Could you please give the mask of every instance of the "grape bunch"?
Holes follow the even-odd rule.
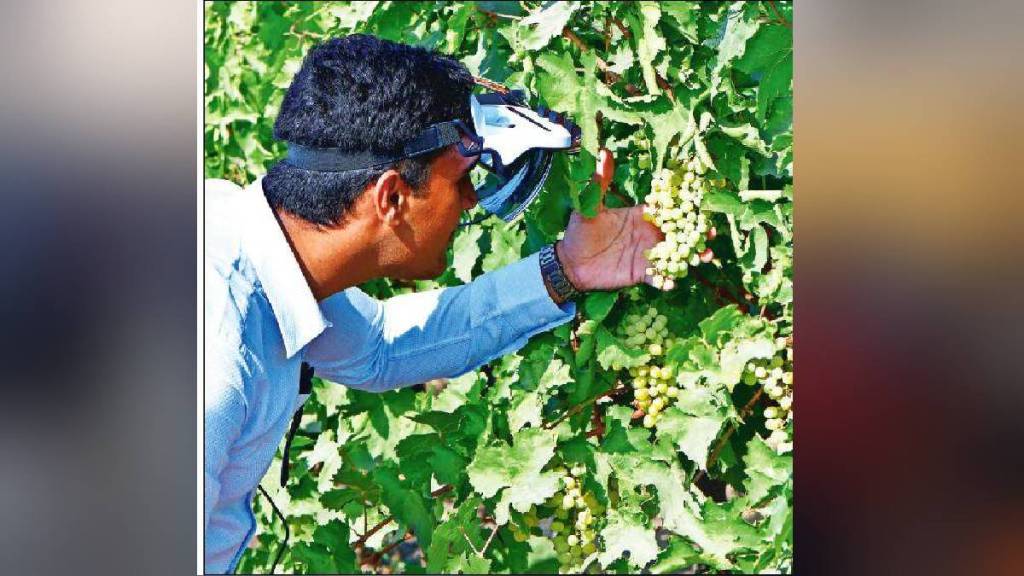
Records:
[[[673,367],[663,363],[664,354],[675,342],[667,327],[667,318],[652,307],[641,313],[628,314],[625,319],[623,333],[625,346],[644,350],[652,357],[648,365],[629,368],[635,399],[634,405],[643,417],[643,424],[647,429],[655,426],[662,412],[676,397],[679,391],[675,384],[675,372]]]
[[[644,254],[652,265],[645,271],[654,287],[667,291],[674,288],[676,279],[688,275],[688,268],[713,259],[712,249],[706,247],[704,240],[714,238],[713,226],[700,211],[701,201],[711,182],[702,177],[706,170],[698,158],[694,157],[683,165],[684,171],[661,170],[654,174],[652,181],[652,191],[645,197],[644,218],[657,226],[666,237]]]
[[[787,424],[793,421],[792,396],[793,374],[793,350],[788,338],[778,338],[775,343],[776,353],[772,358],[756,360],[748,363],[743,374],[743,382],[749,385],[761,384],[765,393],[774,403],[764,410],[765,426],[770,433],[766,443],[780,454],[792,450],[791,427],[787,428]]]
[[[585,491],[582,480],[586,470],[583,465],[576,465],[570,468],[561,468],[563,489],[561,495],[556,494],[551,502],[556,507],[555,518],[550,527],[555,536],[554,546],[560,562],[565,566],[575,566],[580,564],[585,557],[596,552],[596,533],[593,525],[596,520],[595,515],[603,513],[603,508],[592,493]]]
[[[553,543],[559,561],[563,566],[580,568],[584,559],[597,551],[597,537],[596,524],[600,515],[606,510],[598,501],[593,493],[585,490],[582,482],[587,468],[578,464],[571,467],[558,467],[562,489],[546,501],[542,507],[533,506],[524,516],[524,522],[530,530],[540,530],[541,516],[550,517],[550,531],[553,536]],[[529,535],[513,524],[513,537],[518,541],[526,541]]]

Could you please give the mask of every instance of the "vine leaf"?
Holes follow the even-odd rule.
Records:
[[[470,282],[472,279],[472,270],[481,253],[478,242],[483,234],[483,229],[480,227],[468,227],[456,237],[453,243],[453,268],[455,272],[455,276],[464,282]]]
[[[755,435],[747,444],[747,452],[743,460],[748,477],[744,481],[746,496],[752,504],[756,504],[766,497],[772,489],[788,481],[792,475],[792,455],[780,455],[767,445],[759,435]]]
[[[658,553],[658,547],[654,529],[647,527],[645,517],[639,509],[631,508],[620,508],[611,511],[606,525],[601,532],[601,536],[605,545],[604,551],[599,554],[598,559],[602,567],[606,567],[625,553],[629,552],[629,563],[636,568],[641,569],[657,557]]]
[[[404,486],[400,479],[395,464],[390,462],[381,465],[374,469],[373,478],[380,485],[383,502],[387,505],[393,516],[405,525],[412,528],[422,547],[429,547],[434,527],[434,520],[423,497],[415,491]]]
[[[579,2],[566,1],[564,2],[549,2],[519,21],[518,38],[521,47],[526,50],[536,51],[545,47],[554,36],[559,36],[573,14],[579,7]]]
[[[702,469],[706,468],[708,451],[730,414],[730,410],[722,405],[732,406],[717,398],[707,387],[689,389],[683,389],[679,391],[675,404],[664,412],[657,429],[657,438],[669,441]]]
[[[479,448],[473,461],[467,469],[470,483],[477,492],[487,499],[504,490],[496,508],[495,520],[500,525],[508,522],[509,506],[520,512],[526,512],[530,506],[541,504],[558,490],[559,476],[554,472],[542,472],[543,468],[554,455],[558,432],[535,428],[526,428],[513,435],[513,442],[511,446],[503,443]]]

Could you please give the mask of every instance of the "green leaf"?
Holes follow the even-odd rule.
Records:
[[[446,446],[442,446],[438,445],[433,447],[433,455],[428,458],[428,462],[432,468],[438,481],[447,484],[458,484],[460,481],[465,470],[466,460],[456,451]]]
[[[490,573],[491,560],[486,558],[482,558],[473,553],[467,553],[465,552],[449,565],[448,570],[453,573],[468,574],[485,574]]]
[[[524,13],[523,9],[519,1],[515,0],[483,0],[474,3],[486,11],[498,14],[512,16],[519,16]]]
[[[690,543],[683,539],[677,538],[673,538],[659,556],[657,562],[651,566],[650,571],[655,574],[677,573],[693,566],[699,562],[701,555],[699,551]]]
[[[464,229],[455,239],[453,243],[453,266],[456,277],[465,282],[470,282],[472,279],[472,270],[481,252],[478,242],[483,233],[483,229],[478,226],[472,226]]]
[[[727,415],[711,403],[709,393],[702,389],[695,390],[680,390],[680,396],[687,404],[685,410],[674,406],[664,410],[658,423],[657,434],[659,439],[663,438],[673,443],[684,454],[702,469],[706,469],[709,449],[721,430]]]
[[[735,68],[749,74],[761,74],[758,92],[756,117],[759,122],[764,122],[768,114],[770,106],[776,99],[791,93],[793,57],[793,41],[791,28],[780,25],[767,25],[761,27],[754,36],[747,41],[743,56],[736,61]]]
[[[527,557],[527,561],[529,568],[529,573],[544,574],[553,574],[559,572],[559,565],[552,539],[546,537],[536,536],[530,536],[528,540],[530,551]]]
[[[653,150],[656,160],[654,168],[659,168],[664,166],[670,142],[677,136],[681,136],[679,144],[682,145],[692,138],[696,131],[696,122],[691,112],[680,106],[676,106],[665,112],[650,115],[649,124],[653,131]]]
[[[462,555],[472,550],[471,546],[479,549],[483,544],[483,539],[480,534],[479,523],[477,516],[477,509],[481,503],[478,497],[470,496],[453,511],[445,522],[439,525],[434,533],[432,541],[426,551],[427,563],[426,569],[428,573],[447,573],[455,571],[455,567],[464,564]]]
[[[313,539],[319,545],[326,545],[332,557],[335,570],[340,573],[355,571],[356,561],[355,551],[350,547],[350,531],[348,525],[338,520],[332,520],[325,525],[319,526],[314,530]]]
[[[647,527],[643,513],[639,509],[628,508],[624,509],[620,508],[611,511],[606,525],[600,532],[605,547],[598,557],[602,567],[606,567],[625,553],[629,552],[629,562],[631,566],[641,569],[658,556],[658,547],[654,530]]]
[[[571,55],[567,53],[546,52],[537,57],[536,64],[541,71],[538,75],[537,83],[539,92],[549,109],[572,114],[576,114],[579,94],[582,84],[577,75]]]
[[[322,544],[314,542],[309,543],[303,542],[299,542],[292,546],[290,551],[293,558],[305,565],[310,573],[333,574],[339,572],[333,556],[326,546]]]
[[[730,8],[730,13],[725,22],[726,26],[724,35],[718,45],[718,52],[715,67],[716,74],[734,59],[742,55],[746,49],[748,40],[756,33],[760,25],[755,18],[743,13],[743,8],[736,10]]]
[[[536,392],[518,390],[513,393],[513,397],[510,408],[507,414],[509,428],[512,433],[515,433],[528,425],[539,426],[542,422],[542,404],[544,400],[543,396]]]
[[[710,383],[725,385],[730,392],[741,379],[744,368],[749,361],[759,358],[769,358],[773,356],[775,351],[773,341],[769,338],[763,336],[751,339],[742,338],[733,340],[727,343],[721,352],[719,367],[708,370]]]
[[[790,480],[792,476],[792,455],[779,455],[765,443],[761,437],[755,434],[747,444],[747,454],[742,458],[748,478],[744,482],[746,496],[753,505],[767,497],[772,489]]]
[[[492,227],[490,251],[484,256],[482,263],[483,272],[489,272],[513,263],[521,259],[521,251],[526,236],[518,227],[503,225]]]
[[[388,463],[376,468],[373,472],[373,478],[381,487],[381,495],[385,504],[397,520],[403,524],[412,528],[421,546],[429,547],[434,525],[434,520],[422,496],[416,492],[405,487],[399,479],[397,470],[394,464]]]
[[[699,325],[701,332],[705,341],[712,344],[721,344],[724,337],[744,321],[747,316],[731,305],[719,309],[710,317],[700,322]]]
[[[639,17],[631,15],[629,19],[637,44],[637,58],[640,62],[643,76],[648,94],[659,95],[661,91],[657,83],[657,74],[654,68],[654,62],[660,52],[666,48],[665,39],[658,33],[657,24],[661,16],[661,9],[657,3],[647,2],[642,2],[632,5],[639,8]]]
[[[678,1],[664,2],[660,4],[662,12],[672,18],[675,22],[678,29],[691,43],[699,43],[697,20],[699,16],[699,6],[696,2]]]
[[[604,320],[615,304],[618,298],[618,292],[612,291],[599,291],[586,294],[583,304],[583,308],[585,313],[588,318],[596,322],[600,322]]]
[[[514,434],[512,446],[501,444],[479,448],[472,463],[468,467],[469,480],[475,491],[486,498],[490,498],[503,491],[496,509],[495,520],[500,525],[507,522],[509,505],[519,512],[526,512],[530,506],[542,503],[557,491],[559,478],[555,472],[541,472],[543,468],[554,454],[557,432],[536,428],[526,428]]]
[[[555,37],[560,35],[572,15],[579,7],[579,2],[565,1],[563,2],[548,2],[519,21],[518,37],[523,49],[533,51],[541,50]]]

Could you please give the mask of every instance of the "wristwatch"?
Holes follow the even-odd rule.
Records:
[[[549,244],[542,247],[539,252],[539,258],[542,277],[561,300],[566,301],[573,300],[581,296],[581,292],[576,288],[568,278],[560,261],[553,244]]]

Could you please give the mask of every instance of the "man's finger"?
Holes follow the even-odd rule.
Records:
[[[593,180],[599,185],[600,193],[600,199],[598,205],[598,211],[603,210],[605,205],[604,199],[613,177],[614,173],[614,158],[608,149],[600,148]]]

